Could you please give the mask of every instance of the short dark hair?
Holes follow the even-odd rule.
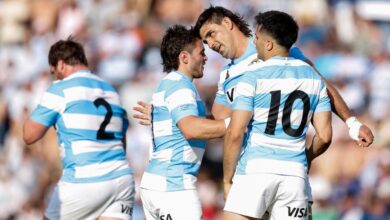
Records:
[[[215,6],[210,6],[210,7],[204,10],[200,16],[199,16],[194,29],[195,29],[196,34],[200,35],[200,30],[203,25],[207,22],[211,22],[217,24],[221,24],[222,21],[224,17],[228,17],[231,21],[237,25],[239,29],[245,36],[249,37],[252,35],[250,30],[249,25],[243,18],[243,17],[238,14],[231,11],[223,7],[218,6],[214,7]]]
[[[261,27],[261,31],[264,31],[272,36],[278,43],[280,45],[284,47],[288,50],[296,42],[298,35],[299,28],[293,17],[286,13],[279,11],[266,11],[268,12],[260,13],[255,16],[256,25]]]
[[[83,65],[88,66],[88,62],[85,55],[84,50],[81,44],[73,40],[71,36],[66,40],[60,40],[51,46],[48,57],[49,63],[52,66],[56,66],[59,60],[63,60],[66,64],[71,65]]]
[[[199,39],[195,34],[193,28],[188,29],[184,26],[180,25],[175,25],[168,28],[165,33],[162,40],[161,47],[161,51],[162,63],[164,72],[169,72],[173,70],[177,70],[179,66],[179,55],[181,51],[185,50],[189,52],[192,52],[196,40]]]

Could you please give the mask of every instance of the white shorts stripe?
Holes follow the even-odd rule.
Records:
[[[300,163],[290,161],[286,161],[267,159],[251,159],[253,160],[248,160],[246,168],[246,174],[261,173],[270,173],[286,175],[295,176],[299,177],[306,178],[307,174],[307,169]]]
[[[144,172],[141,182],[140,187],[143,188],[149,189],[162,191],[166,191],[167,185],[166,179],[165,177],[154,174],[148,173],[149,172]]]

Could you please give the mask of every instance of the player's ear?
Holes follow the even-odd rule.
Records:
[[[268,37],[266,37],[265,48],[268,50],[266,51],[271,51],[275,45],[274,45],[275,43],[273,39]]]
[[[189,58],[189,53],[186,51],[181,51],[179,55],[179,59],[180,63],[188,64]]]
[[[228,30],[232,30],[233,28],[233,23],[229,17],[224,17],[222,21],[222,25],[225,26]]]

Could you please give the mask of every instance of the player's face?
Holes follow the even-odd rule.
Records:
[[[209,22],[204,23],[202,27],[200,29],[200,35],[204,43],[208,45],[211,49],[217,52],[223,56],[224,58],[233,59],[235,58],[235,52],[236,50],[233,43],[233,37],[232,33],[229,28],[229,24],[227,24],[224,20],[220,23],[222,24],[217,24]]]
[[[267,43],[266,38],[265,40],[264,33],[262,32],[260,32],[261,27],[259,26],[257,26],[256,29],[254,40],[253,40],[256,47],[257,53],[257,57],[262,60],[264,60],[264,55],[266,51]]]
[[[207,60],[207,56],[205,54],[205,50],[203,45],[201,41],[200,40],[196,40],[195,45],[189,57],[189,68],[191,75],[192,73],[193,78],[199,78],[203,77],[203,74],[204,66]]]

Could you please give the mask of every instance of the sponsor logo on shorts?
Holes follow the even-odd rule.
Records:
[[[288,210],[288,216],[293,217],[299,217],[297,218],[306,217],[307,215],[307,208],[300,208],[287,206]]]
[[[173,220],[170,214],[166,214],[168,215],[161,215],[159,218],[159,220]]]
[[[133,208],[128,205],[122,204],[121,205],[121,212],[125,214],[127,214],[131,216],[132,216]]]

